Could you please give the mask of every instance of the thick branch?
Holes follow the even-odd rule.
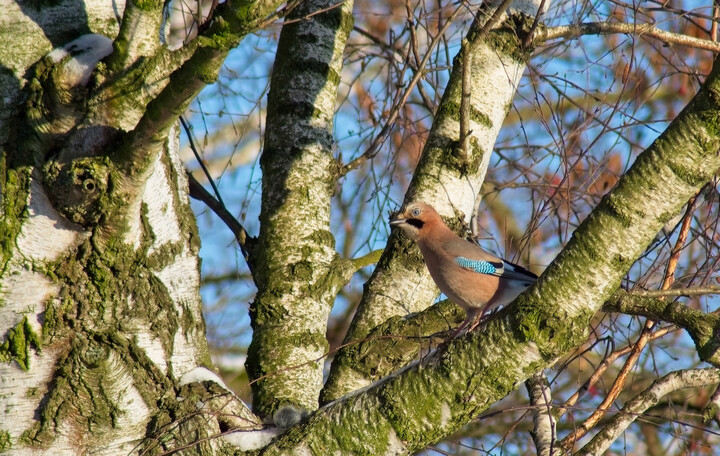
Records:
[[[713,176],[720,166],[720,131],[714,125],[720,114],[720,76],[716,67],[697,95],[653,145],[640,155],[631,168],[574,233],[569,243],[543,274],[537,283],[488,323],[484,331],[470,333],[449,343],[443,350],[363,391],[330,404],[290,433],[293,438],[279,437],[268,450],[269,455],[277,451],[292,452],[300,438],[312,448],[350,453],[358,449],[375,454],[408,453],[420,449],[461,427],[534,373],[553,364],[558,357],[584,342],[589,321],[617,288],[627,271],[668,220],[681,209],[688,199]],[[335,439],[335,433],[354,435],[353,439]]]
[[[397,370],[399,366],[404,366],[416,359],[421,352],[434,348],[438,341],[444,340],[451,332],[450,330],[460,324],[465,318],[464,310],[447,299],[418,313],[407,316],[394,316],[375,328],[362,339],[347,341],[346,346],[334,359],[333,364],[339,366],[345,373],[338,387],[349,390],[353,389],[359,384],[363,384],[369,380],[373,382],[389,375]]]
[[[263,175],[261,208],[257,255],[252,266],[258,291],[250,313],[253,335],[246,364],[249,377],[260,380],[253,383],[253,407],[263,416],[271,415],[281,406],[291,404],[306,410],[316,410],[323,379],[323,363],[304,363],[323,356],[329,350],[326,336],[328,316],[338,293],[356,270],[354,261],[340,258],[335,248],[335,240],[330,230],[330,210],[338,176],[338,166],[333,154],[333,121],[344,48],[352,26],[352,1],[347,1],[338,6],[337,0],[306,0],[293,10],[281,33],[268,96],[268,111],[264,150],[260,160]],[[263,377],[267,372],[279,372],[274,376]],[[303,367],[290,369],[295,364]]]
[[[475,202],[488,166],[492,149],[525,67],[526,50],[522,49],[516,28],[516,21],[509,19],[483,37],[477,36],[487,17],[478,15],[466,38],[473,43],[471,81],[474,89],[471,95],[469,138],[471,149],[467,154],[459,154],[460,126],[459,111],[462,100],[462,65],[457,57],[420,161],[405,197],[405,201],[418,200],[432,204],[443,216],[456,217],[454,226],[460,228],[462,224],[459,219],[469,220],[474,210]],[[405,238],[392,233],[384,253],[365,288],[363,297],[345,341],[362,339],[376,326],[391,317],[421,311],[432,304],[438,292],[428,273],[415,245]],[[351,385],[343,380],[345,366],[334,364],[322,395],[325,402],[350,392],[344,387]],[[526,1],[524,6],[536,12],[538,2]],[[354,388],[363,382],[352,372],[346,372],[355,379]],[[515,19],[525,17],[518,14]],[[366,379],[365,386],[372,380]]]
[[[163,19],[163,0],[143,1],[141,8],[136,0],[126,0],[119,32],[114,43],[115,52],[111,56],[108,62],[108,67],[113,71],[125,70],[140,58],[154,55],[159,49],[161,45],[159,38]]]
[[[470,114],[471,94],[472,88],[471,81],[472,57],[480,43],[484,42],[489,31],[497,23],[508,8],[512,0],[504,0],[495,10],[493,14],[472,39],[472,42],[467,38],[463,40],[460,54],[462,63],[461,102],[459,116],[460,127],[459,140],[459,152],[465,157],[470,156],[470,146],[469,142],[470,134]]]
[[[228,52],[240,42],[242,38],[262,24],[267,16],[284,2],[276,1],[239,2],[225,2],[217,9],[215,22],[203,35],[196,38],[193,46],[199,45],[192,57],[170,75],[170,80],[161,92],[149,103],[143,116],[120,148],[117,158],[129,166],[128,174],[139,176],[151,163],[158,144],[162,142],[177,119],[185,110],[189,104],[205,86],[214,82]]]
[[[716,314],[709,314],[689,307],[677,301],[670,301],[650,296],[639,296],[635,293],[629,294],[621,290],[615,293],[604,305],[603,310],[611,312],[618,312],[631,315],[641,315],[656,320],[661,320],[671,323],[688,331],[695,343],[699,355],[701,359],[716,366],[720,366],[720,316]]]

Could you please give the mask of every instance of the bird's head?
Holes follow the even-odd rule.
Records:
[[[429,225],[436,223],[441,220],[438,214],[432,206],[422,202],[414,202],[408,204],[401,210],[391,215],[390,222],[391,226],[399,227],[411,238],[417,241],[423,232],[427,230]]]

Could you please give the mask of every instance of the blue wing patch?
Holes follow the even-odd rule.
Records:
[[[475,272],[483,274],[489,274],[491,275],[496,273],[496,267],[489,262],[481,260],[473,260],[463,257],[456,257],[455,262],[462,267],[468,269],[472,270]]]

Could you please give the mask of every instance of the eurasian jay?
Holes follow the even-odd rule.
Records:
[[[445,224],[437,212],[430,205],[420,202],[413,202],[390,218],[390,225],[401,228],[408,236],[417,242],[431,276],[439,288],[446,296],[466,310],[467,316],[465,322],[455,331],[458,333],[479,315],[484,315],[488,310],[512,302],[519,294],[536,281],[537,276],[524,268],[501,259],[489,253],[473,242],[459,237]],[[479,322],[478,318],[468,330],[472,330]]]

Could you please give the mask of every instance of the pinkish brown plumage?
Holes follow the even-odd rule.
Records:
[[[458,330],[466,326],[469,322],[492,308],[512,302],[519,294],[536,281],[537,276],[521,267],[501,259],[489,253],[476,244],[460,237],[450,230],[432,206],[421,202],[415,202],[408,205],[390,220],[390,225],[402,229],[406,234],[417,242],[432,278],[443,293],[467,311],[467,319]]]

